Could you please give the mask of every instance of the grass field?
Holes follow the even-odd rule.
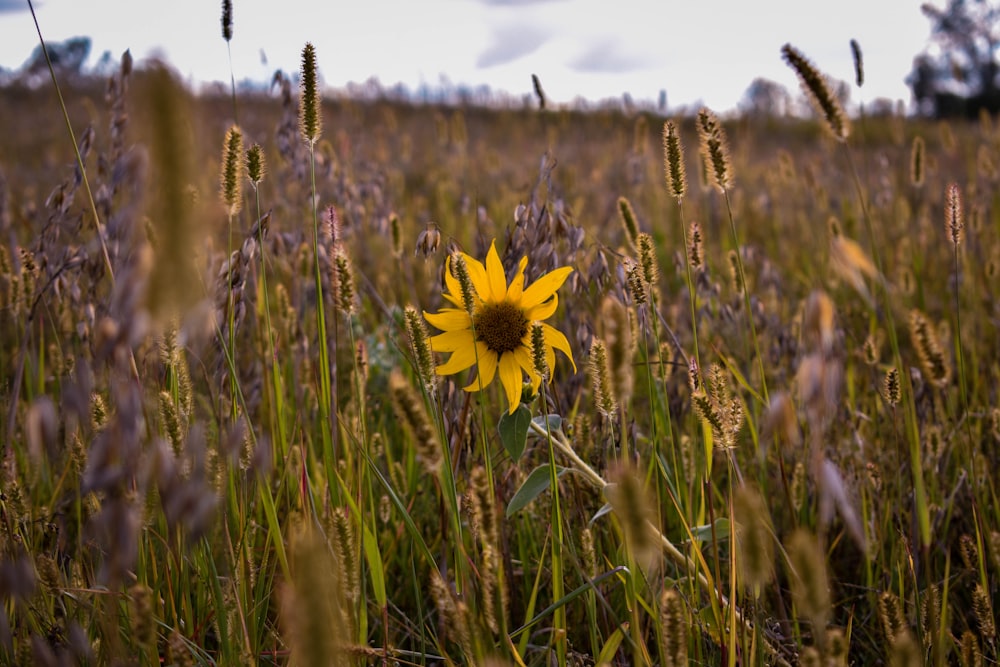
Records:
[[[303,86],[278,76],[269,95],[193,97],[165,68],[124,65],[110,80],[61,88],[66,116],[53,86],[0,90],[0,434],[0,660],[3,664],[804,665],[991,665],[998,661],[994,603],[1000,589],[999,454],[1000,438],[1000,131],[987,116],[972,124],[861,116],[839,130],[833,119],[662,117],[647,113],[433,107],[321,98],[305,51]]]

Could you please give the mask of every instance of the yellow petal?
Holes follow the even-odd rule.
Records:
[[[528,375],[530,380],[533,393],[537,393],[541,380],[541,376],[537,374],[534,368],[534,364],[528,349],[524,347],[520,347],[513,352],[515,358],[520,366]]]
[[[551,316],[556,310],[558,306],[558,296],[554,293],[553,297],[533,307],[525,312],[525,317],[530,321],[539,321],[544,320]]]
[[[474,288],[478,296],[484,301],[490,301],[490,284],[486,270],[482,263],[468,255],[462,253]]]
[[[424,312],[425,319],[433,326],[443,331],[454,331],[464,329],[471,329],[472,324],[470,316],[465,310],[446,308],[437,313],[432,313]]]
[[[476,363],[476,348],[471,345],[460,348],[454,351],[448,361],[444,364],[437,367],[436,372],[440,375],[447,375],[457,373],[469,368]]]
[[[444,296],[454,302],[457,300],[459,306],[461,306],[461,288],[459,283],[452,273],[451,268],[451,256],[445,258],[445,275],[444,275],[446,287],[449,294],[445,294]]]
[[[522,388],[522,371],[520,366],[513,355],[509,353],[504,353],[499,360],[499,375],[509,403],[509,413],[512,415],[520,404],[520,399]]]
[[[486,388],[492,381],[495,375],[497,367],[497,354],[487,348],[485,344],[481,342],[477,344],[479,351],[478,377],[463,389],[468,392],[474,392]]]
[[[472,346],[475,342],[471,329],[461,329],[463,330],[450,331],[430,337],[431,349],[436,352],[453,352],[463,347]]]
[[[507,300],[513,303],[517,303],[523,293],[524,271],[528,262],[527,256],[520,259],[518,270],[507,290]]]
[[[497,302],[505,300],[507,295],[507,289],[505,273],[502,264],[495,246],[495,239],[492,243],[486,258],[486,270],[490,288],[490,293],[493,301]]]
[[[572,267],[561,267],[539,278],[524,290],[521,300],[520,306],[526,310],[528,310],[544,302],[558,290],[572,272]]]
[[[539,323],[543,330],[544,339],[547,346],[561,350],[568,358],[573,366],[574,374],[577,370],[568,341],[562,333],[549,325],[544,323]]]
[[[553,377],[553,371],[555,363],[555,355],[553,347],[549,346],[545,346],[546,363],[547,363],[549,370],[549,380],[551,384]],[[575,370],[575,364],[574,367]]]

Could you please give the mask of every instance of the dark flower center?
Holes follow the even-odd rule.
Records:
[[[487,348],[499,355],[507,352],[511,352],[522,346],[523,339],[528,333],[528,321],[522,309],[510,303],[504,302],[493,304],[484,304],[473,314],[473,322],[477,340],[486,344]]]

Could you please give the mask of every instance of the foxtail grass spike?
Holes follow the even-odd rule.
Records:
[[[532,73],[532,79],[533,89],[536,96],[541,110],[545,110],[547,104],[546,97],[538,76]]]
[[[674,121],[666,121],[664,125],[663,140],[665,171],[668,190],[675,199],[680,200],[684,197],[687,187],[683,151]]]
[[[790,575],[792,594],[799,615],[811,621],[815,633],[821,632],[825,629],[830,615],[831,601],[826,564],[826,556],[816,537],[804,529],[798,529],[789,539],[786,546],[792,571]]]
[[[775,555],[773,530],[767,505],[759,491],[744,485],[737,490],[733,500],[733,513],[737,524],[739,552],[737,563],[745,586],[758,595],[761,587],[771,581],[773,574],[773,564]]]
[[[700,147],[703,158],[708,168],[708,175],[712,184],[722,191],[728,190],[732,184],[732,168],[725,131],[717,116],[710,110],[704,107],[699,110],[696,121],[700,142]]]
[[[254,143],[247,151],[246,160],[246,166],[247,178],[255,189],[259,186],[267,172],[265,159],[262,147],[258,143]]]
[[[594,396],[594,402],[598,410],[607,418],[614,418],[617,411],[617,405],[614,396],[608,362],[607,348],[602,340],[595,339],[591,347],[589,369],[591,377]]]
[[[689,225],[687,255],[690,265],[693,271],[697,272],[704,269],[703,237],[700,223],[694,219]]]
[[[936,330],[921,311],[915,309],[910,312],[909,325],[912,342],[922,369],[928,382],[935,387],[942,388],[948,384],[951,376],[951,367],[943,349]]]
[[[660,613],[664,667],[684,667],[688,665],[688,652],[687,629],[690,624],[686,611],[684,600],[678,591],[674,589],[665,589],[660,598]]]
[[[356,307],[356,295],[353,275],[349,258],[341,244],[336,244],[331,247],[330,258],[332,264],[336,303],[339,311],[346,316],[354,314]]]
[[[400,372],[396,371],[390,375],[389,386],[393,407],[400,420],[412,433],[417,457],[427,473],[433,475],[439,472],[442,460],[442,455],[433,424],[419,396]]]
[[[901,388],[898,369],[893,367],[886,372],[883,383],[883,392],[886,400],[890,406],[894,407],[899,404],[901,397]]]
[[[221,25],[222,29],[222,34],[225,41],[230,42],[233,36],[233,5],[232,0],[223,0],[222,5]]]
[[[421,380],[428,391],[433,392],[437,385],[437,375],[435,371],[435,365],[430,345],[428,333],[423,319],[415,308],[407,305],[404,312],[404,322],[406,330],[415,359],[417,371]]]
[[[827,126],[834,138],[842,142],[846,140],[850,133],[850,123],[839,101],[833,93],[827,80],[802,53],[790,44],[785,44],[782,48],[782,54],[784,59],[795,71],[805,92],[815,108],[824,118]]]
[[[856,84],[859,88],[863,86],[864,82],[864,67],[862,51],[859,44],[856,39],[851,39],[850,44],[855,71],[855,78]]]
[[[242,209],[242,180],[244,165],[243,137],[241,130],[236,126],[231,126],[227,132],[224,140],[223,163],[223,168],[221,176],[221,193],[228,215],[234,216]]]
[[[960,189],[956,183],[951,183],[947,186],[945,203],[946,223],[946,227],[949,238],[953,245],[957,247],[962,242],[964,230],[964,222],[962,200]]]
[[[549,378],[550,371],[546,359],[546,352],[544,331],[540,323],[536,322],[531,325],[531,355],[534,372],[544,381]]]
[[[912,186],[918,188],[923,185],[925,178],[925,143],[922,137],[916,136],[913,141],[911,150],[910,169],[910,181]]]
[[[621,195],[617,201],[620,217],[630,245],[634,248],[637,248],[637,238],[639,234],[639,230],[634,211],[628,199]]]
[[[450,270],[459,284],[463,305],[466,311],[471,314],[475,308],[474,295],[476,294],[463,253],[456,252],[449,257],[450,268],[446,266],[446,270]]]
[[[318,140],[321,134],[321,110],[318,86],[318,76],[315,47],[308,42],[303,49],[301,71],[301,95],[299,103],[299,127],[302,138],[308,145],[314,145]]]
[[[659,269],[654,240],[650,234],[643,232],[638,235],[637,243],[637,247],[639,255],[639,264],[641,268],[643,280],[646,282],[650,289],[654,289],[659,280]]]

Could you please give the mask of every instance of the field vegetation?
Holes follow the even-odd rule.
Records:
[[[895,115],[846,117],[824,93],[825,79],[791,47],[784,53],[819,103],[814,119],[637,113],[427,106],[326,97],[316,83],[323,56],[305,47],[301,76],[276,75],[270,94],[193,96],[163,65],[123,63],[108,81],[0,91],[0,438],[0,662],[7,664],[588,665],[997,664],[995,606],[1000,587],[1000,397],[1000,131],[992,121],[938,123]]]

